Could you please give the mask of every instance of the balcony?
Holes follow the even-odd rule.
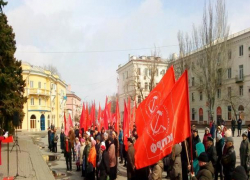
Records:
[[[51,110],[49,106],[45,106],[33,105],[29,105],[28,110],[29,111],[49,111],[50,113]]]
[[[240,83],[244,81],[244,75],[238,76],[237,74],[235,77],[235,81],[236,83]]]
[[[50,96],[50,91],[49,90],[41,89],[30,88],[29,90],[28,88],[28,95],[32,95],[45,96]]]

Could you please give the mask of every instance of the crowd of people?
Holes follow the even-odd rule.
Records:
[[[238,124],[238,135],[241,136],[241,127],[242,119],[236,121],[232,119],[231,128],[227,128],[223,122],[217,126],[212,120],[209,127],[205,128],[202,141],[199,136],[198,130],[194,124],[191,128],[192,136],[179,144],[175,144],[172,148],[172,153],[168,155],[151,166],[140,169],[136,169],[135,164],[135,152],[134,145],[138,137],[135,124],[128,140],[128,147],[127,151],[125,150],[123,134],[123,130],[120,125],[119,132],[116,132],[114,126],[109,124],[108,131],[103,128],[99,132],[97,127],[92,126],[86,132],[77,125],[70,128],[67,137],[62,129],[60,135],[60,145],[61,151],[64,155],[66,162],[67,171],[72,171],[72,163],[76,164],[76,171],[80,171],[84,180],[115,180],[119,171],[118,167],[118,163],[127,168],[127,180],[162,180],[163,171],[167,172],[167,178],[174,180],[189,180],[187,179],[200,180],[220,179],[231,180],[248,180],[250,169],[250,124],[248,130],[242,133],[242,139],[239,152],[240,160],[240,166],[236,167],[236,154],[234,148],[234,139],[233,139],[236,123]],[[51,126],[48,131],[48,142],[50,151],[57,152],[56,148],[59,137],[56,133],[56,129]]]

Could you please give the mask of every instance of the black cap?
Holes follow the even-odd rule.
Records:
[[[207,137],[207,141],[209,141],[213,142],[213,138],[211,137]]]
[[[127,139],[130,143],[134,143],[133,142],[132,138],[127,138]]]
[[[205,162],[209,162],[209,159],[206,153],[204,152],[200,154],[198,158],[199,161]]]
[[[192,132],[197,132],[198,134],[198,129],[196,128],[192,130],[194,131]]]

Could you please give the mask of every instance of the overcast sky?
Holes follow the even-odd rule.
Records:
[[[51,64],[56,66],[66,84],[71,84],[73,90],[82,100],[87,101],[95,100],[103,105],[105,100],[105,95],[112,95],[117,92],[117,75],[116,71],[119,64],[125,64],[128,60],[128,55],[151,55],[154,46],[160,46],[160,53],[163,58],[168,58],[170,53],[178,52],[177,40],[176,36],[178,31],[190,32],[193,24],[198,25],[201,21],[204,4],[204,0],[146,0],[144,1],[136,0],[29,0],[9,0],[8,5],[4,9],[10,24],[13,28],[16,35],[17,49],[15,56],[19,59],[32,64],[40,66]],[[227,4],[228,18],[230,29],[230,33],[234,33],[250,27],[250,18],[249,14],[250,4],[250,0],[226,0]],[[54,53],[40,53],[42,52],[56,52]],[[133,49],[144,49],[142,50],[133,50]]]

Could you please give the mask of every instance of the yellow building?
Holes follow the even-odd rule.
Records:
[[[23,78],[26,82],[25,92],[25,96],[27,96],[27,102],[24,106],[24,110],[25,116],[23,120],[22,124],[20,128],[24,130],[35,131],[46,130],[51,124],[54,124],[56,128],[61,128],[64,121],[64,112],[66,105],[66,90],[67,86],[65,82],[60,79],[59,76],[53,74],[49,71],[37,66],[33,66],[27,63],[22,63],[23,74]]]

